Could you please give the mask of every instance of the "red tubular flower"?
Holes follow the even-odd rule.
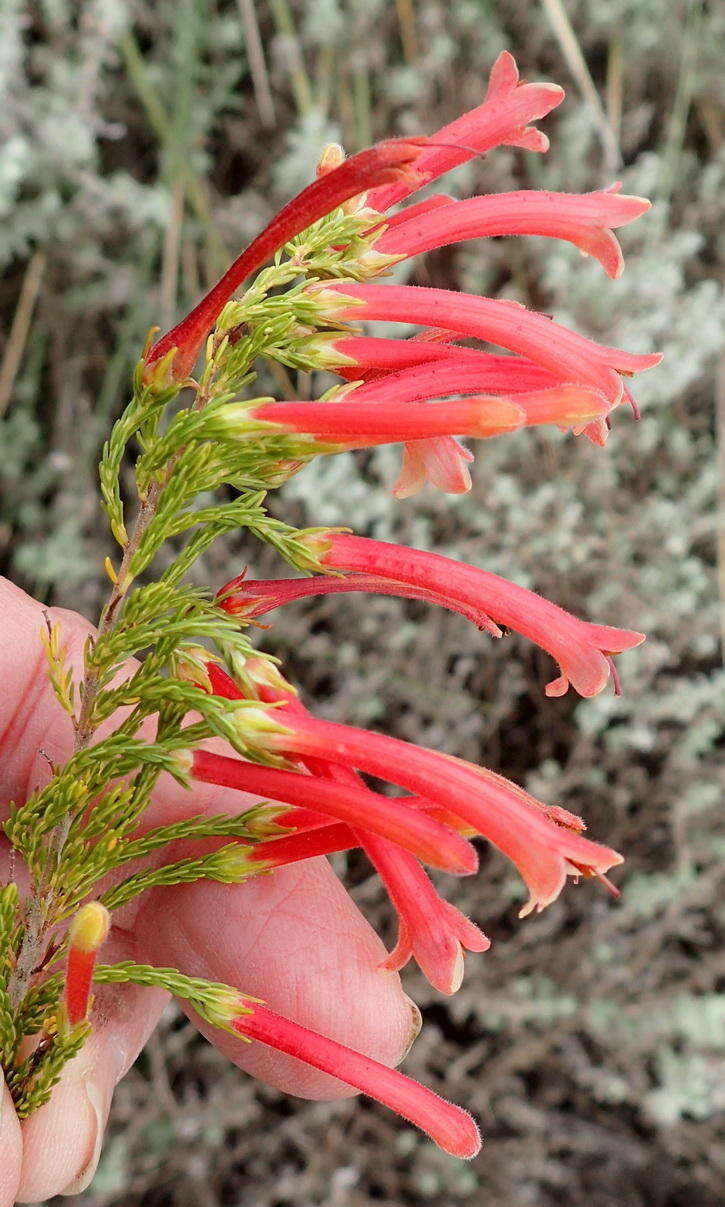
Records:
[[[218,696],[229,700],[257,699],[267,703],[285,700],[289,712],[296,706],[300,715],[309,716],[308,712],[298,701],[291,686],[277,671],[270,676],[270,664],[264,659],[248,658],[244,668],[254,689],[246,695],[231,676],[216,663],[207,663],[205,669],[211,689]],[[447,810],[439,807],[426,798],[411,795],[404,798],[406,804],[420,809],[465,837],[472,837],[477,832]],[[295,806],[275,816],[278,824],[295,828],[312,828],[329,823],[327,818],[318,811]],[[334,770],[333,778],[340,780],[342,769],[323,760],[311,759],[303,762],[312,769],[322,767],[329,771]],[[556,808],[555,812],[562,822],[575,829],[585,829],[584,823],[574,815]],[[359,777],[347,775],[347,783],[354,781],[357,787],[364,783]],[[235,582],[244,580],[243,574]]]
[[[360,591],[422,600],[459,612],[482,629],[497,637],[502,637],[502,630],[478,607],[452,606],[449,597],[443,593],[412,587],[406,583],[367,574],[353,574],[337,577],[316,576],[297,579],[247,580],[245,572],[224,586],[219,593],[219,605],[229,613],[249,619],[253,619],[294,600],[316,595]],[[216,694],[223,694],[215,683],[214,690]]]
[[[375,241],[375,251],[382,254],[409,257],[436,248],[479,237],[514,235],[541,235],[569,241],[583,253],[598,259],[610,277],[617,278],[625,268],[622,253],[612,229],[632,222],[650,208],[650,202],[640,197],[620,195],[621,184],[617,182],[608,189],[581,195],[540,191],[526,191],[478,196],[422,211],[416,206],[402,213]]]
[[[346,160],[336,168],[320,176],[287,203],[230,267],[206,296],[183,320],[158,340],[146,356],[146,376],[150,377],[153,366],[174,349],[176,350],[169,372],[172,381],[181,382],[191,372],[202,345],[223,307],[247,277],[288,241],[347,200],[371,187],[403,180],[418,188],[420,181],[413,166],[426,144],[425,139],[400,139],[385,141]]]
[[[288,701],[274,711],[279,728],[263,735],[269,749],[300,758],[309,765],[336,764],[345,770],[343,781],[333,783],[314,776],[295,776],[300,781],[318,780],[318,784],[351,790],[349,771],[356,768],[418,793],[464,820],[496,846],[515,863],[529,889],[530,897],[519,916],[543,908],[557,897],[568,875],[602,875],[622,860],[618,853],[580,837],[581,820],[556,807],[550,808],[498,774],[454,758],[392,738],[351,727],[315,719],[283,690],[265,685],[264,675],[260,681],[263,697]],[[274,797],[278,790],[271,780],[247,778],[247,767],[267,773],[269,769],[197,751],[192,757],[192,775],[216,783]],[[371,828],[365,815],[359,821],[360,828]],[[398,803],[382,797],[389,806]],[[361,796],[373,795],[365,788]]]
[[[519,913],[522,917],[551,903],[559,894],[568,876],[591,875],[601,876],[623,860],[617,852],[589,840],[553,820],[549,808],[500,775],[460,760],[386,736],[291,713],[283,706],[275,711],[275,720],[285,726],[284,730],[263,734],[269,749],[289,755],[319,758],[371,774],[414,792],[420,793],[465,820],[515,863],[530,892],[529,900]],[[223,779],[217,778],[214,764],[206,763],[208,782],[232,784],[234,776],[223,767]],[[246,780],[246,764],[242,764],[238,787],[272,796]],[[358,824],[369,828],[369,820],[363,816]],[[205,759],[220,758],[204,754]]]
[[[589,386],[601,392],[615,406],[623,395],[619,372],[630,374],[659,364],[662,356],[628,353],[616,348],[600,345],[563,327],[541,315],[527,310],[517,303],[490,299],[464,293],[424,287],[347,283],[328,283],[318,297],[324,299],[325,311],[337,320],[378,319],[435,326],[492,342],[529,358],[552,372],[557,380]]]
[[[447,401],[428,402],[424,405],[395,401],[395,389],[384,379],[359,388],[367,393],[364,401],[355,389],[341,402],[280,402],[264,403],[252,409],[243,405],[239,412],[242,433],[248,432],[250,419],[275,425],[287,433],[295,432],[341,448],[349,448],[459,434],[487,438],[517,430],[521,427],[552,423],[565,427],[584,424],[609,412],[610,405],[601,392],[584,387],[564,385],[545,390],[516,395],[514,399],[490,395],[473,396]],[[217,423],[232,433],[239,418],[234,403],[217,415]]]
[[[432,866],[457,874],[473,873],[477,867],[477,857],[474,848],[465,839],[424,812],[410,807],[401,800],[382,797],[365,788],[331,782],[320,777],[267,767],[197,749],[192,756],[190,774],[195,780],[210,783],[309,808],[352,825],[371,830],[411,851]]]
[[[480,952],[488,950],[490,942],[480,929],[460,912],[441,898],[416,859],[396,844],[358,827],[350,836],[361,846],[380,876],[399,917],[399,936],[395,949],[379,967],[387,971],[398,971],[413,956],[433,987],[447,994],[455,993],[460,986],[464,970],[463,949]],[[312,717],[296,697],[267,681],[262,664],[255,679],[259,699],[267,703],[284,702],[287,714],[305,720]],[[365,784],[353,769],[308,755],[302,762],[310,772],[340,783],[360,786]]]
[[[493,354],[449,343],[357,337],[337,340],[341,355],[356,356],[367,379],[346,397],[360,401],[384,399],[388,392],[398,401],[415,401],[451,393],[469,393],[514,394],[535,392],[563,384],[553,373],[532,361],[518,356]]]
[[[448,343],[435,343],[416,339],[400,340],[353,337],[328,342],[324,352],[326,365],[350,381],[361,378],[365,381],[345,397],[349,401],[386,400],[386,394],[399,402],[427,398],[449,392],[464,393],[474,390],[484,390],[490,393],[515,393],[551,389],[558,384],[550,371],[523,357],[496,355]],[[405,443],[402,470],[393,492],[399,498],[408,497],[428,481],[447,493],[466,493],[471,484],[467,463],[473,460],[473,456],[449,435]],[[596,444],[604,445],[608,431],[605,417],[588,421],[573,419],[575,433],[585,435]],[[563,416],[553,411],[549,420],[541,416],[538,422],[555,422],[561,427],[568,426]],[[637,415],[636,406],[626,388],[624,392]],[[344,364],[334,362],[336,354],[341,359]],[[357,367],[349,362],[358,357]],[[531,413],[528,423],[536,421]],[[519,405],[526,400],[515,398]]]
[[[380,579],[407,586],[407,591],[386,589],[386,594],[401,594],[439,604],[459,613],[491,632],[491,620],[523,634],[548,651],[561,667],[562,675],[545,687],[547,696],[562,696],[570,684],[584,697],[596,695],[604,688],[614,668],[610,656],[638,646],[644,639],[644,634],[582,621],[544,598],[501,577],[440,555],[341,533],[311,536],[322,564],[335,571],[351,572],[352,578],[333,579],[330,587],[325,579],[291,580],[293,586],[273,581],[257,584],[233,580],[238,590],[238,604],[233,591],[225,605],[228,610],[243,610],[245,594],[258,599],[251,614],[256,616],[290,599],[307,594],[378,589]]]
[[[70,1027],[75,1027],[87,1018],[93,973],[99,949],[107,937],[110,926],[110,916],[107,909],[99,902],[93,901],[82,906],[71,923],[68,934],[68,952],[66,968],[64,997],[66,1018]]]
[[[545,116],[563,100],[564,90],[551,83],[520,84],[517,66],[509,52],[503,50],[493,66],[486,95],[481,105],[463,115],[431,137],[428,148],[417,164],[423,183],[427,183],[462,163],[497,146],[503,145],[514,146],[542,153],[548,149],[547,137],[529,124]],[[368,204],[381,212],[400,201],[421,186],[402,182],[374,189],[368,195]]]
[[[233,1018],[232,1027],[244,1038],[255,1039],[308,1064],[341,1080],[387,1106],[420,1128],[443,1150],[457,1157],[473,1158],[481,1147],[480,1135],[474,1121],[468,1113],[444,1100],[418,1083],[366,1056],[280,1016],[261,1005],[250,1005],[248,1013],[246,1000],[242,1003],[246,1011]]]

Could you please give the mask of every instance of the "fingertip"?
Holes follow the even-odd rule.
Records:
[[[11,1096],[0,1071],[0,1207],[11,1207],[16,1202],[20,1178],[22,1155],[22,1141],[20,1125],[15,1112]]]
[[[23,1158],[17,1194],[18,1202],[25,1203],[38,1202],[59,1194],[78,1192],[68,1188],[88,1184],[93,1175],[99,1157],[108,1104],[104,1103],[98,1088],[91,1088],[86,1064],[82,1054],[68,1065],[49,1102],[30,1115],[22,1124]]]
[[[165,890],[161,906],[138,920],[150,962],[177,966],[189,974],[223,981],[264,1000],[275,1012],[391,1066],[398,1064],[409,1046],[418,1022],[396,974],[381,975],[377,968],[386,954],[379,938],[359,912],[325,860],[315,859],[238,886],[218,885],[203,881],[180,890]],[[352,1092],[344,1083],[257,1042],[243,1043],[194,1019],[201,1032],[235,1064],[273,1087],[310,1099],[329,1099],[347,1096]]]

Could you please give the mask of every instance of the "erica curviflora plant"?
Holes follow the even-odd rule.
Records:
[[[103,963],[103,945],[116,913],[148,889],[206,878],[234,884],[314,856],[360,847],[378,871],[399,919],[398,942],[380,967],[382,976],[415,959],[436,990],[453,994],[462,982],[464,951],[484,952],[490,942],[477,926],[439,896],[422,865],[465,876],[477,872],[476,835],[488,840],[517,867],[528,892],[521,916],[555,901],[568,878],[606,878],[622,855],[585,835],[585,822],[558,804],[542,803],[496,772],[377,733],[314,718],[271,658],[250,641],[259,617],[308,594],[362,591],[409,597],[458,612],[495,639],[513,627],[549,652],[558,668],[545,693],[620,691],[613,658],[640,643],[642,634],[583,620],[483,568],[333,529],[295,529],[267,513],[265,498],[314,457],[391,442],[403,444],[403,465],[394,492],[404,498],[428,481],[453,494],[469,489],[471,454],[458,437],[487,438],[546,423],[604,445],[615,407],[632,401],[624,380],[660,359],[601,345],[513,302],[384,282],[393,264],[431,248],[488,235],[543,235],[568,241],[618,277],[623,259],[613,231],[644,213],[649,203],[611,188],[582,196],[528,191],[458,200],[435,194],[389,214],[389,210],[463,161],[503,144],[543,153],[549,144],[536,125],[564,96],[554,84],[520,83],[513,58],[504,52],[495,63],[482,104],[431,137],[389,140],[347,159],[337,146],[324,151],[314,181],[283,208],[185,319],[146,348],[135,374],[132,399],[110,434],[100,466],[102,501],[120,555],[105,566],[112,586],[77,682],[66,665],[62,626],[51,626],[45,635],[49,674],[60,706],[74,719],[75,752],[24,804],[11,807],[5,831],[24,873],[0,891],[0,1062],[21,1118],[40,1106],[93,1027],[93,983],[130,983],[162,987],[184,1001],[206,1025],[287,1053],[367,1093],[418,1125],[449,1153],[471,1158],[481,1143],[473,1118],[402,1074],[270,1010],[239,986],[212,984],[178,970],[131,962]],[[187,583],[187,572],[218,536],[240,528],[274,548],[299,577],[254,582],[244,575],[205,590]],[[192,794],[197,783],[228,788],[228,811],[211,816],[190,807],[180,821],[152,827],[146,807],[163,772]],[[341,381],[318,399],[283,401],[253,395],[258,362],[267,360],[300,370],[335,372]],[[414,337],[380,339],[363,333],[369,318],[417,325]],[[133,503],[123,500],[118,476],[129,445],[136,450]],[[403,790],[392,798],[367,786],[366,772]],[[261,803],[235,807],[240,790]]]

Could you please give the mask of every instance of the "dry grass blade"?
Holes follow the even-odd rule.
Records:
[[[13,320],[0,367],[0,417],[4,414],[10,401],[16,377],[22,358],[47,259],[46,251],[39,249],[32,256],[27,266]]]
[[[607,172],[611,174],[618,168],[621,162],[621,154],[615,134],[605,111],[574,30],[561,0],[541,0],[543,6],[570,70],[576,81],[584,98],[592,110],[599,136],[605,156]]]

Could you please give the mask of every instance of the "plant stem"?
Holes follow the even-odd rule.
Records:
[[[40,884],[33,887],[26,909],[25,928],[15,966],[8,983],[8,994],[12,1010],[17,1010],[29,989],[34,973],[42,962],[45,938],[52,924],[52,910],[56,896],[47,881],[47,874]],[[149,524],[155,515],[162,489],[162,483],[155,481],[141,505],[133,532],[125,548],[119,572],[99,621],[98,632],[100,637],[110,630],[119,606],[124,597],[128,583],[130,563]],[[93,709],[98,690],[98,669],[86,667],[84,679],[80,689],[81,707],[75,726],[74,754],[86,748],[94,732]],[[56,866],[68,836],[72,820],[71,815],[65,815],[49,833],[48,842],[49,862]]]

